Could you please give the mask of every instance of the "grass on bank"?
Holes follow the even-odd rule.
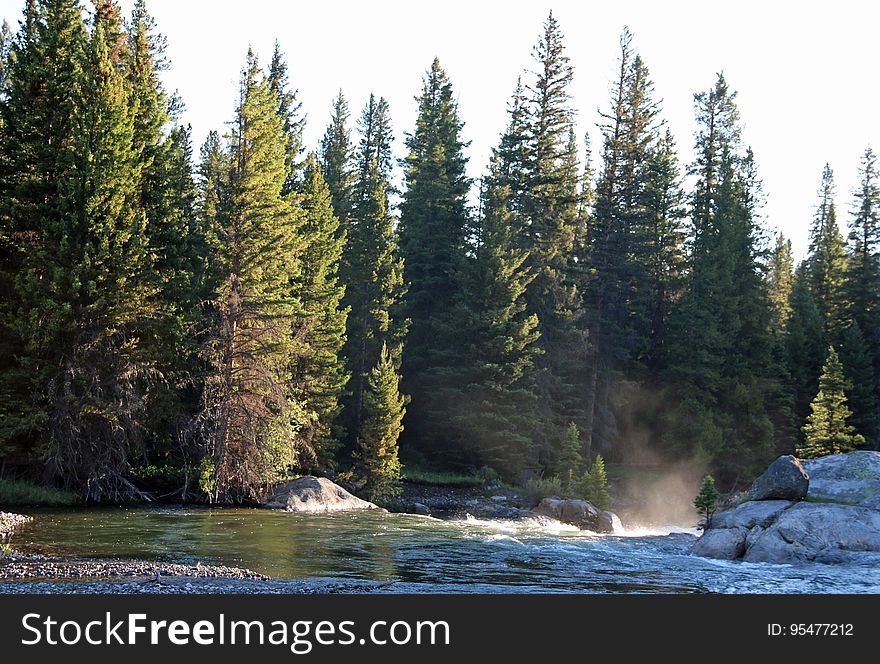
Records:
[[[81,504],[78,495],[69,492],[49,487],[40,486],[24,480],[0,478],[0,506],[69,506]]]
[[[486,478],[480,475],[428,470],[419,468],[404,467],[403,474],[403,480],[411,483],[432,486],[479,487],[486,484]]]

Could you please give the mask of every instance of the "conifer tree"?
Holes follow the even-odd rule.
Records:
[[[333,105],[331,120],[322,139],[319,155],[322,166],[324,179],[331,193],[334,212],[340,221],[342,229],[347,230],[355,203],[354,194],[355,173],[354,166],[354,149],[348,124],[350,116],[348,103],[340,89]]]
[[[209,219],[213,292],[211,328],[206,341],[206,354],[210,369],[205,389],[201,419],[203,438],[213,472],[213,501],[255,500],[279,476],[279,472],[309,453],[295,435],[307,418],[303,402],[291,398],[288,380],[291,363],[300,342],[293,334],[294,324],[303,307],[291,291],[290,283],[300,277],[302,249],[300,237],[302,214],[282,195],[287,178],[287,142],[276,96],[251,51],[242,74],[239,102],[225,152],[226,175],[215,184],[222,187],[213,219]]]
[[[720,495],[716,487],[715,480],[711,475],[707,475],[704,479],[699,492],[694,501],[694,505],[702,516],[704,520],[701,526],[703,530],[708,529],[711,524],[711,519],[716,509]]]
[[[768,268],[767,281],[768,292],[772,308],[773,317],[772,322],[774,332],[778,335],[783,333],[787,326],[791,313],[791,306],[790,302],[794,275],[794,264],[791,241],[779,233],[774,247],[771,254]]]
[[[406,410],[407,399],[399,392],[400,377],[395,367],[396,363],[385,344],[381,348],[378,364],[371,371],[364,400],[364,422],[358,434],[355,461],[356,474],[363,483],[366,494],[370,500],[383,501],[394,497],[400,493],[402,467],[398,456],[398,439],[403,430],[403,420]]]
[[[697,177],[692,199],[692,245],[688,286],[674,317],[675,341],[670,351],[670,371],[677,385],[676,389],[680,403],[673,416],[676,421],[670,434],[673,441],[696,441],[699,450],[708,455],[725,485],[735,483],[740,475],[752,475],[766,464],[774,449],[773,405],[781,401],[782,386],[773,374],[773,343],[770,329],[771,309],[759,262],[761,188],[751,151],[743,148],[740,140],[739,117],[734,96],[721,74],[712,90],[695,96],[698,123],[696,159],[690,170]]]
[[[474,230],[475,249],[473,257],[466,266],[464,291],[453,315],[459,322],[458,335],[464,342],[460,352],[460,363],[450,368],[443,385],[447,388],[438,397],[450,406],[449,438],[458,442],[464,453],[464,460],[478,466],[488,466],[510,480],[516,480],[523,469],[536,467],[538,455],[532,439],[535,413],[534,362],[538,349],[538,317],[526,311],[525,291],[534,277],[525,266],[527,252],[517,246],[515,214],[510,211],[510,192],[500,168],[503,159],[499,151],[493,161],[493,171],[486,180],[481,216]]]
[[[398,236],[388,199],[389,182],[380,172],[378,155],[367,156],[362,153],[357,156],[357,162],[368,163],[367,171],[360,173],[352,188],[355,197],[348,224],[347,239],[340,271],[346,290],[342,303],[349,311],[344,353],[350,377],[343,421],[350,441],[354,443],[364,420],[364,400],[370,371],[378,364],[381,348],[385,344],[398,369],[407,328],[406,320],[400,313],[402,300],[406,292],[403,276],[403,263],[398,246]],[[368,149],[362,142],[361,151]]]
[[[855,193],[855,202],[849,222],[848,255],[848,264],[845,289],[851,317],[859,325],[872,366],[874,377],[873,387],[876,401],[880,404],[880,176],[875,153],[869,147],[864,153],[860,169],[860,181]],[[875,445],[880,443],[874,435]],[[874,412],[873,418],[880,417]],[[865,431],[865,436],[873,437]],[[854,402],[853,407],[858,410]]]
[[[583,234],[576,146],[573,136],[574,113],[570,103],[570,88],[573,78],[573,69],[565,52],[561,28],[551,12],[545,22],[543,32],[532,53],[536,66],[535,79],[524,89],[522,102],[515,96],[511,109],[510,127],[506,138],[510,158],[518,160],[506,168],[513,177],[511,182],[514,210],[519,213],[521,246],[529,252],[526,266],[535,277],[526,294],[528,312],[538,316],[541,354],[537,369],[538,416],[534,432],[541,454],[549,461],[554,443],[560,439],[571,420],[584,421],[582,400],[586,341],[580,285],[582,275],[573,261],[574,238]],[[516,191],[520,178],[525,178],[525,187],[521,194]],[[590,428],[585,424],[585,435],[589,440]]]
[[[466,162],[463,152],[466,145],[461,138],[462,127],[451,83],[436,57],[424,77],[415,129],[406,138],[408,154],[405,160],[405,189],[400,206],[400,246],[408,289],[404,309],[410,325],[403,357],[404,384],[413,401],[407,428],[409,437],[430,449],[442,435],[438,424],[449,417],[445,404],[434,398],[443,387],[439,383],[456,353],[455,327],[450,315],[460,294],[469,213],[467,203],[470,181],[465,174]]]
[[[843,332],[839,355],[843,368],[845,377],[850,387],[848,391],[849,403],[852,410],[850,421],[856,431],[864,437],[868,446],[876,446],[880,435],[880,412],[874,387],[876,383],[870,354],[857,321],[853,321]]]
[[[278,101],[278,112],[284,123],[284,133],[287,139],[287,162],[288,176],[283,195],[288,195],[297,190],[299,179],[302,173],[303,161],[302,155],[304,151],[303,136],[306,120],[302,112],[302,104],[298,99],[299,91],[290,85],[288,67],[286,59],[280,48],[280,43],[276,40],[272,57],[267,75],[270,87],[277,97]]]
[[[335,423],[341,409],[341,399],[348,377],[345,370],[342,349],[344,343],[348,311],[341,303],[345,289],[338,279],[339,265],[346,239],[345,233],[339,233],[339,222],[333,213],[330,194],[314,154],[305,161],[302,206],[305,216],[300,232],[306,243],[302,257],[302,273],[294,288],[302,308],[295,325],[300,341],[292,366],[291,383],[295,399],[303,403],[305,421],[299,433],[306,449],[314,450],[316,463],[319,468],[332,468],[335,462],[334,456],[341,433]]]
[[[785,334],[786,357],[793,399],[792,407],[794,418],[800,428],[810,412],[809,406],[818,389],[818,382],[827,351],[827,341],[821,316],[810,291],[808,269],[804,262],[797,269],[793,282],[789,307],[791,312]]]
[[[851,412],[847,404],[846,390],[850,387],[847,382],[838,355],[833,346],[830,346],[819,382],[819,390],[811,405],[812,412],[803,428],[805,439],[803,444],[797,448],[797,455],[803,459],[811,459],[830,454],[846,453],[853,450],[864,443],[864,439],[848,422]]]
[[[134,118],[120,61],[123,52],[117,6],[101,2],[87,35],[78,2],[50,0],[29,6],[5,114],[4,155],[14,155],[2,179],[10,216],[15,219],[10,235],[18,239],[11,263],[17,267],[13,282],[16,313],[12,326],[23,345],[19,367],[28,374],[28,382],[15,386],[24,401],[3,424],[6,430],[37,433],[47,478],[55,478],[92,500],[115,499],[132,492],[126,475],[141,451],[147,383],[153,367],[140,338],[147,321],[156,315],[155,291],[149,282],[152,266],[145,216],[138,194],[143,170],[134,155]]]
[[[574,486],[574,479],[578,472],[582,459],[580,451],[582,446],[580,439],[580,433],[575,422],[571,422],[566,430],[566,434],[560,446],[558,460],[557,476],[561,478],[564,492],[569,496]]]
[[[846,326],[847,310],[845,298],[844,283],[846,272],[845,246],[837,221],[834,201],[835,189],[833,173],[830,167],[827,163],[823,170],[819,193],[819,202],[811,229],[808,262],[811,291],[823,320],[826,333],[832,341],[838,340],[842,331]]]

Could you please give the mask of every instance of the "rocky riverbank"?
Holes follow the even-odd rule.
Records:
[[[32,520],[31,517],[7,512],[0,512],[0,538],[4,537],[10,533],[16,528]]]
[[[803,465],[792,456],[779,457],[753,485],[748,500],[735,508],[716,514],[692,550],[695,555],[711,558],[787,564],[808,562],[825,563],[846,563],[871,566],[880,565],[880,452],[860,451],[807,461]]]

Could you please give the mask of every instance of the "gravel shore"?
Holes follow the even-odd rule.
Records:
[[[17,527],[32,520],[32,518],[27,516],[12,513],[0,512],[0,538],[8,534]]]
[[[221,579],[269,580],[269,577],[247,569],[224,566],[204,565],[188,565],[141,561],[117,560],[56,560],[43,557],[12,553],[0,560],[0,579],[72,579],[111,578],[116,579],[137,578],[154,581],[170,577]]]

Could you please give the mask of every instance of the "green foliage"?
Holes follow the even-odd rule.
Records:
[[[40,485],[24,480],[0,478],[0,505],[7,506],[36,506],[59,507],[72,506],[81,504],[81,498],[75,493],[54,488]]]
[[[292,363],[289,383],[294,398],[303,404],[303,422],[298,434],[304,449],[314,456],[300,460],[302,464],[315,466],[325,472],[335,466],[335,455],[341,433],[335,423],[341,410],[341,398],[348,379],[342,354],[345,337],[348,312],[341,304],[345,289],[338,279],[339,266],[347,236],[339,230],[339,222],[333,212],[330,193],[314,156],[309,156],[304,167],[301,205],[306,217],[299,232],[306,244],[302,257],[302,273],[291,285],[298,298],[301,309],[294,324],[299,341]]]
[[[408,463],[402,473],[402,479],[410,483],[433,486],[475,487],[482,486],[487,483],[486,479],[480,475],[476,475],[443,471],[438,471],[412,467]]]
[[[580,432],[575,422],[571,422],[568,427],[563,438],[559,449],[558,462],[558,470],[557,475],[562,479],[564,492],[569,495],[574,487],[574,479],[582,462]]]
[[[561,498],[565,495],[561,480],[557,477],[551,477],[549,478],[532,478],[527,481],[525,487],[525,492],[530,504],[536,505],[546,498],[554,497]]]
[[[589,502],[600,509],[607,510],[611,508],[612,502],[607,486],[607,474],[604,460],[602,455],[598,455],[594,461],[590,469],[586,470],[580,480],[578,489],[581,498]]]
[[[704,529],[708,528],[711,522],[711,519],[717,507],[720,495],[716,488],[715,481],[711,475],[707,475],[704,479],[699,492],[694,501],[694,506],[703,517],[705,521],[700,525]]]
[[[850,387],[844,375],[844,370],[837,353],[833,346],[828,349],[828,354],[819,382],[819,391],[811,405],[812,412],[803,428],[805,439],[803,444],[797,448],[797,455],[803,459],[811,459],[830,454],[846,453],[853,450],[864,443],[864,437],[856,433],[854,427],[847,422],[852,413],[847,405],[847,397],[845,391]]]
[[[424,78],[415,129],[406,138],[408,153],[404,163],[405,188],[400,206],[400,249],[404,262],[404,276],[409,286],[404,302],[404,312],[410,323],[402,360],[402,367],[406,388],[412,399],[407,438],[428,451],[443,443],[442,423],[448,420],[452,412],[444,391],[448,388],[449,369],[457,359],[459,332],[454,314],[461,295],[463,262],[467,246],[466,231],[469,219],[467,199],[471,182],[465,173],[467,161],[462,152],[466,146],[460,135],[463,125],[459,118],[457,104],[451,82],[436,58]]]
[[[364,403],[364,420],[358,436],[355,458],[356,475],[363,484],[367,496],[374,501],[385,501],[400,494],[402,469],[398,453],[398,439],[402,431],[407,399],[399,391],[399,379],[394,360],[384,344],[378,364],[374,367],[368,380]]]
[[[212,457],[204,457],[197,470],[197,482],[200,492],[209,499],[215,495],[216,479],[216,469]]]
[[[204,222],[212,230],[209,239],[212,290],[210,328],[205,336],[204,351],[209,368],[200,416],[201,432],[206,451],[213,461],[215,483],[211,500],[227,502],[258,499],[286,467],[315,454],[309,443],[296,435],[309,418],[301,399],[290,391],[289,369],[302,341],[293,328],[303,310],[301,300],[290,286],[301,278],[303,242],[300,232],[305,217],[283,193],[287,177],[287,147],[276,96],[260,69],[255,56],[250,52],[241,78],[240,101],[224,153],[205,152],[219,159],[217,182],[207,179],[204,185],[219,188],[216,207],[205,208],[214,214]]]

